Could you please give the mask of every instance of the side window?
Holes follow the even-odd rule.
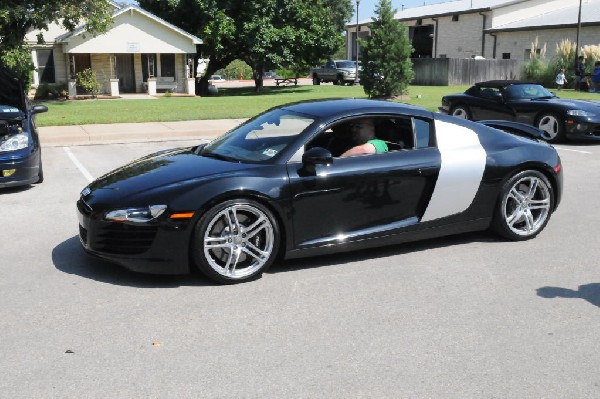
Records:
[[[431,146],[435,144],[432,136],[431,131],[432,124],[427,120],[414,118],[413,123],[415,134],[416,140],[416,144],[415,148],[426,148]]]
[[[395,118],[382,118],[377,121],[376,130],[376,138],[385,141],[389,151],[394,151],[414,148],[414,137],[411,118],[397,117]]]

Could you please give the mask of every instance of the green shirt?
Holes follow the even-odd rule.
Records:
[[[382,140],[378,139],[372,139],[367,142],[375,147],[376,153],[381,153],[386,152],[388,151],[388,147],[386,143]]]

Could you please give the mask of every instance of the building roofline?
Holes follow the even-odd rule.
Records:
[[[188,37],[195,44],[203,44],[203,40],[166,21],[147,11],[137,6],[133,5],[128,6],[123,8],[118,8],[112,16],[113,19],[129,11],[135,11],[179,33],[184,36]],[[72,32],[67,33],[57,37],[55,42],[68,42],[71,38],[79,35],[85,33],[85,26],[80,26]]]

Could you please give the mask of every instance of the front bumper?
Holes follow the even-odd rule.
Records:
[[[565,121],[565,126],[566,136],[571,139],[576,139],[590,141],[600,141],[600,119],[596,118],[570,118]]]
[[[36,183],[39,179],[40,153],[39,149],[33,151],[28,153],[29,149],[19,150],[16,154],[0,153],[0,188],[19,186]]]
[[[77,210],[79,222],[79,234],[80,242],[86,252],[93,255],[120,265],[132,271],[155,274],[186,274],[190,272],[189,252],[190,222],[180,222],[168,221],[145,224],[128,224],[103,220],[101,213],[92,210],[81,198],[77,203]]]

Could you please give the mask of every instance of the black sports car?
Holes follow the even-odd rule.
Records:
[[[600,101],[590,101],[561,99],[540,85],[518,81],[502,80],[477,83],[462,94],[449,95],[442,98],[441,112],[461,118],[473,120],[484,120],[488,119],[514,121],[532,125],[537,127],[547,133],[546,138],[549,142],[560,142],[567,138],[587,140],[600,140]]]
[[[223,283],[237,282],[259,277],[278,257],[291,258],[378,246],[489,228],[512,241],[533,238],[544,228],[560,201],[562,189],[561,160],[554,148],[539,138],[539,130],[522,124],[500,121],[489,124],[514,132],[509,133],[481,124],[429,112],[421,108],[386,101],[346,99],[296,103],[274,108],[250,120],[208,144],[164,151],[140,159],[105,175],[84,188],[77,203],[81,243],[87,252],[118,263],[132,270],[156,273],[187,273],[193,265],[210,278]],[[377,138],[387,142],[388,152],[340,158],[343,152],[354,145],[348,131],[349,124],[356,126],[366,119],[375,126]]]
[[[40,105],[32,106],[27,98],[21,81],[0,65],[0,188],[43,182],[43,173],[40,144],[34,115],[48,110],[46,106]]]

